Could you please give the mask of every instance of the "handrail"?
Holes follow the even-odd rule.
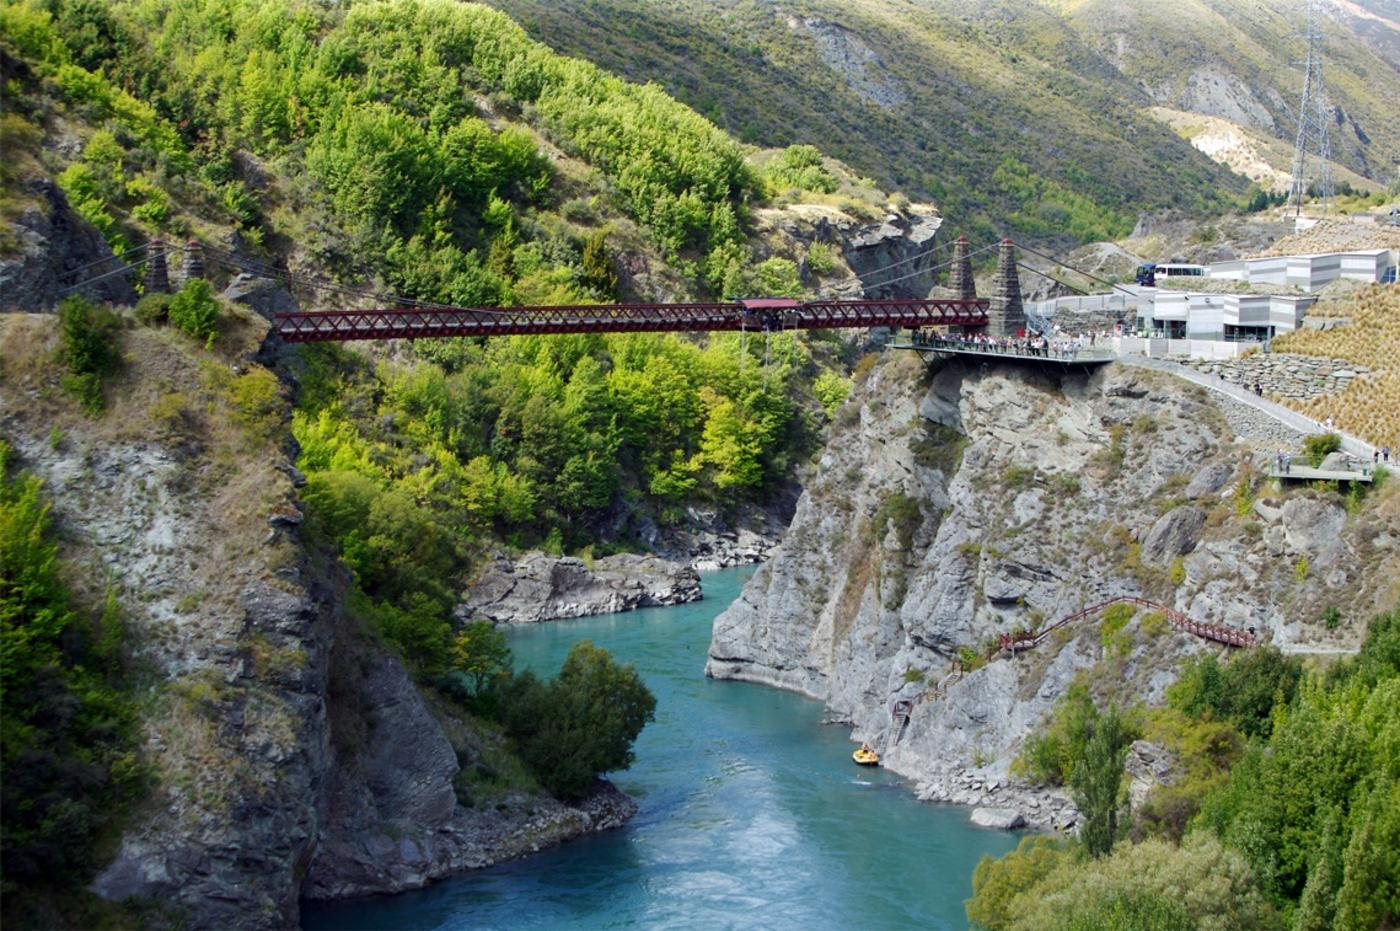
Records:
[[[1038,631],[1024,631],[999,636],[997,646],[988,653],[989,658],[1006,649],[1013,649],[1023,643],[1031,647],[1038,645],[1055,630],[1120,603],[1129,603],[1161,611],[1175,628],[1189,634],[1231,646],[1250,647],[1258,645],[1258,637],[1248,632],[1224,625],[1214,624],[1193,619],[1170,607],[1136,596],[1119,596],[1083,608],[1066,616]]]

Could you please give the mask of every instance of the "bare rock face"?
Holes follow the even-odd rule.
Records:
[[[1154,523],[1143,542],[1142,557],[1147,560],[1160,563],[1191,552],[1197,544],[1200,531],[1207,515],[1199,507],[1183,505],[1166,513]]]
[[[42,206],[27,208],[14,223],[13,231],[20,243],[16,256],[0,258],[0,311],[36,312],[54,309],[69,287],[86,278],[94,278],[122,266],[98,231],[72,209],[61,189],[51,180],[30,182],[31,193],[37,196]],[[135,273],[130,277],[118,274],[79,288],[77,292],[98,301],[122,304],[134,303],[136,296],[132,285]]]
[[[329,683],[331,727],[323,821],[301,890],[302,898],[320,900],[396,892],[422,887],[439,878],[527,854],[587,833],[621,826],[636,810],[635,803],[603,780],[591,796],[575,806],[544,797],[514,793],[483,806],[457,783],[462,768],[483,766],[481,747],[459,727],[455,746],[398,661],[385,653],[365,632],[343,627],[332,657]]]
[[[1290,492],[1277,522],[1262,527],[1256,514],[1241,517],[1220,492],[1241,479],[1246,454],[1211,396],[1166,374],[1108,366],[1089,374],[945,361],[926,369],[914,354],[890,351],[836,415],[827,445],[780,546],[714,624],[706,674],[782,687],[813,696],[880,752],[883,764],[917,781],[920,797],[975,806],[1014,808],[1035,825],[1067,827],[1079,818],[1068,801],[1020,786],[1009,774],[1010,761],[1081,672],[1096,670],[1090,683],[1103,700],[1161,702],[1182,658],[1211,648],[1187,634],[1140,625],[1143,610],[1122,631],[1128,649],[1109,655],[1094,616],[1063,628],[1034,649],[999,654],[972,672],[959,671],[960,654],[985,655],[1000,635],[1041,628],[1096,602],[1127,595],[1147,598],[1202,620],[1256,630],[1285,650],[1346,649],[1359,643],[1360,627],[1327,631],[1320,618],[1330,604],[1359,621],[1386,607],[1390,575],[1400,570],[1400,553],[1376,527],[1400,519],[1396,506],[1379,503],[1388,516],[1349,518],[1338,502],[1314,492]],[[1293,547],[1312,553],[1305,579]],[[907,722],[892,713],[900,701],[913,702]],[[1185,573],[1167,571],[1180,558]],[[1193,503],[1177,503],[1185,487]]]
[[[1216,462],[1207,465],[1198,471],[1187,486],[1183,493],[1186,498],[1193,501],[1207,497],[1220,491],[1232,475],[1232,470],[1228,463]]]
[[[529,623],[626,611],[644,607],[674,605],[701,599],[702,595],[698,573],[692,568],[652,556],[621,554],[596,560],[590,565],[575,557],[553,557],[536,550],[514,561],[502,555],[489,563],[465,595],[456,612],[461,619],[487,619],[497,623]]]
[[[1282,520],[1286,541],[1291,550],[1304,555],[1316,556],[1334,550],[1347,517],[1345,510],[1337,504],[1319,499],[1302,497],[1289,499],[1282,508]]]

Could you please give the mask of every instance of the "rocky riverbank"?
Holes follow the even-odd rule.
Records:
[[[597,792],[572,806],[553,799],[514,793],[494,802],[489,808],[457,809],[454,816],[426,838],[403,838],[380,832],[369,835],[345,834],[322,842],[301,893],[306,900],[333,900],[365,895],[393,893],[419,888],[452,873],[489,866],[530,855],[588,834],[620,827],[638,811],[636,803],[610,783],[601,780]]]
[[[703,598],[699,576],[694,568],[654,556],[620,554],[587,562],[576,557],[555,557],[535,550],[515,559],[501,553],[489,562],[465,593],[456,613],[460,620],[485,619],[496,623],[523,624],[687,603]]]

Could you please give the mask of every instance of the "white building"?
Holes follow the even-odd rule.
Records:
[[[1127,286],[1120,286],[1113,294],[1057,298],[1026,305],[1027,315],[1034,321],[1054,321],[1075,330],[1074,317],[1086,318],[1092,315],[1121,320],[1125,331],[1176,339],[1235,341],[1263,340],[1299,328],[1308,309],[1318,300],[1315,295],[1224,294]]]
[[[1308,291],[1315,291],[1337,278],[1370,283],[1386,280],[1387,271],[1396,265],[1396,256],[1392,250],[1376,249],[1350,252],[1328,253],[1237,260],[1212,264],[1207,272],[1210,278],[1239,281],[1253,285],[1295,286]]]

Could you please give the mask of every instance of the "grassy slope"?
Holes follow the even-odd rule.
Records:
[[[1353,323],[1327,331],[1301,330],[1280,337],[1273,342],[1273,350],[1329,357],[1370,367],[1373,371],[1367,378],[1355,378],[1345,392],[1320,397],[1308,402],[1287,402],[1320,421],[1332,417],[1341,429],[1351,432],[1378,446],[1389,445],[1393,453],[1400,448],[1400,335],[1400,295],[1395,287],[1374,286],[1362,290],[1344,300],[1321,308],[1326,314],[1349,317]]]
[[[808,141],[911,196],[932,198],[963,228],[989,236],[1006,230],[1006,209],[1026,210],[1028,198],[993,176],[1004,158],[1014,158],[1112,213],[1101,225],[1128,224],[1142,208],[1205,207],[1219,190],[1239,191],[1244,184],[1144,113],[1146,99],[1062,21],[1047,10],[1006,2],[988,3],[973,10],[952,1],[916,6],[876,0],[853,4],[813,0],[780,11],[760,0],[655,4],[634,0],[544,2],[540,0],[494,0],[539,37],[637,79],[654,79],[744,139],[769,145]],[[880,59],[866,74],[905,98],[887,111],[826,65],[811,32],[789,21],[789,12],[841,24]]]

